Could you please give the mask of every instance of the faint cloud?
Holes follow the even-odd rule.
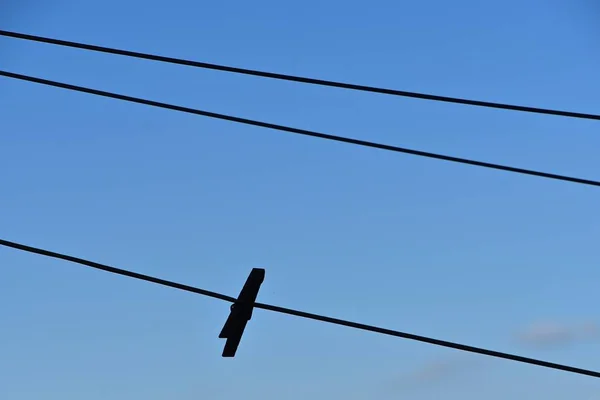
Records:
[[[600,326],[594,322],[588,322],[580,324],[572,324],[547,321],[532,324],[522,331],[517,334],[517,339],[522,343],[527,345],[542,346],[559,346],[566,345],[578,342],[593,340],[600,338]]]
[[[412,373],[410,377],[412,381],[426,383],[430,383],[433,381],[439,381],[444,379],[457,373],[460,366],[454,360],[448,359],[443,360],[437,360],[424,365]]]
[[[478,363],[475,359],[469,356],[459,355],[452,357],[440,358],[423,364],[405,374],[401,375],[399,380],[395,383],[396,388],[400,387],[404,389],[415,389],[429,387],[458,377],[464,372],[474,367]]]
[[[465,384],[472,381],[474,372],[481,371],[492,366],[487,363],[488,358],[462,353],[456,353],[455,355],[442,358],[438,358],[422,364],[394,378],[391,382],[394,390],[419,390],[432,387],[458,379],[463,379]],[[600,324],[592,321],[581,323],[570,323],[551,321],[535,322],[516,334],[517,341],[528,346],[565,346],[573,343],[593,341],[600,339]],[[465,375],[469,380],[464,380]]]

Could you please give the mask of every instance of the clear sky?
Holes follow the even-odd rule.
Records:
[[[598,281],[599,189],[402,155],[245,126],[0,78],[0,237],[235,295],[254,266],[267,268],[260,301],[592,369],[600,369],[600,342],[589,327],[600,321]],[[13,400],[196,399],[329,399],[600,399],[600,384],[596,379],[436,348],[432,346],[258,310],[248,326],[236,359],[221,359],[223,341],[216,338],[230,308],[225,303],[5,248],[0,249],[0,398]],[[423,1],[173,1],[1,1],[0,26],[5,29],[217,63],[408,90],[586,112],[598,112],[600,56],[600,7],[590,0]],[[599,122],[482,109],[244,77],[0,38],[0,69],[224,113],[435,152],[598,179]]]

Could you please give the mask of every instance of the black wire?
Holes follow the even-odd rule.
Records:
[[[542,367],[560,370],[600,378],[600,372],[564,365],[502,352],[436,339],[413,334],[383,328],[339,319],[295,310],[267,304],[255,303],[254,307],[272,311],[324,322],[377,333],[416,341],[473,353],[504,359],[535,365]]]
[[[438,346],[510,360],[568,372],[600,378],[600,372],[573,367],[520,356],[451,342],[422,336],[334,318],[262,303],[255,303],[254,307],[266,310],[348,327],[426,343]],[[0,239],[0,245],[28,252],[69,261],[105,271],[170,287],[230,302],[236,302],[235,298],[218,293],[181,284],[129,271],[108,266],[79,258]]]
[[[324,139],[367,147],[441,160],[522,174],[594,186],[600,186],[600,182],[591,180],[513,167],[438,154],[350,138],[328,134],[248,119],[170,104],[113,93],[34,77],[0,70],[0,76],[41,84],[84,93],[167,109],[250,125]]]
[[[56,39],[8,31],[0,30],[0,36],[3,36],[50,44],[131,57],[194,67],[262,77],[281,80],[360,91],[443,102],[532,113],[543,114],[583,119],[600,120],[600,115],[540,108],[474,100],[428,94],[390,89],[318,79],[282,74],[202,62],[188,60],[106,47]]]
[[[231,302],[236,302],[235,298],[218,293],[181,284],[146,275],[101,264],[75,257],[54,252],[33,247],[0,239],[0,245],[16,249],[27,252],[63,260],[83,265],[108,272],[154,283],[161,285],[218,299]]]

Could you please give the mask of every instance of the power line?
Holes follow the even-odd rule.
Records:
[[[377,333],[454,349],[538,366],[553,369],[600,378],[600,372],[559,364],[544,361],[496,351],[456,343],[398,331],[383,328],[311,313],[262,303],[254,303],[254,307],[275,312],[319,321]],[[18,243],[0,239],[0,245],[31,253],[68,261],[101,270],[165,286],[206,296],[233,303],[237,299],[226,295],[177,283],[101,264],[87,260]]]
[[[227,115],[165,103],[79,86],[5,71],[0,71],[1,76],[84,93],[131,102],[161,108],[233,122],[313,137],[367,147],[407,154],[457,163],[470,165],[551,179],[593,186],[600,186],[600,181],[597,181],[574,177],[526,169],[467,159],[433,153],[384,144],[345,137],[265,122]]]
[[[41,249],[21,244],[0,239],[0,245],[31,253],[59,259],[75,263],[112,273],[165,286],[206,296],[229,302],[235,302],[235,298],[214,292],[189,286],[134,272],[105,265],[79,258],[46,250]]]
[[[323,86],[390,95],[466,105],[524,112],[594,120],[600,120],[600,115],[516,105],[467,99],[383,88],[354,84],[283,74],[242,68],[157,55],[94,45],[8,31],[0,30],[0,36],[15,38],[32,41],[111,54],[193,67],[261,77],[280,80]]]

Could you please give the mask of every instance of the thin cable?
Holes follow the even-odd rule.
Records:
[[[19,74],[4,71],[0,71],[0,76],[46,85],[79,92],[136,103],[161,108],[218,119],[297,134],[356,145],[435,159],[493,169],[557,180],[600,187],[600,181],[591,180],[507,166],[438,154],[378,143],[328,134],[248,119],[170,104],[103,91]]]
[[[584,113],[515,105],[443,96],[382,88],[325,80],[248,69],[182,59],[100,46],[20,33],[10,31],[0,30],[0,36],[8,37],[92,51],[162,62],[199,68],[208,69],[267,78],[309,84],[390,95],[474,106],[524,112],[594,120],[600,120],[600,115]]]
[[[255,303],[254,307],[266,310],[348,327],[411,340],[473,353],[530,364],[547,368],[600,378],[600,372],[573,367],[491,350],[451,342],[393,330],[378,327],[296,310],[262,303]],[[235,298],[221,294],[137,273],[100,264],[79,258],[58,253],[0,239],[0,245],[28,252],[69,261],[109,272],[134,278],[182,290],[231,302],[235,302]]]
[[[109,266],[97,263],[83,259],[25,245],[0,239],[0,245],[31,253],[59,259],[79,264],[112,273],[169,287],[210,297],[230,302],[236,302],[235,298],[218,293],[182,284],[169,281],[138,273]]]
[[[339,319],[321,315],[260,303],[255,303],[254,307],[271,311],[324,322],[377,333],[407,339],[462,351],[468,352],[535,365],[542,367],[560,370],[600,378],[600,372],[583,369],[566,365],[553,363],[541,360],[486,349],[442,340],[427,337],[383,328]]]

